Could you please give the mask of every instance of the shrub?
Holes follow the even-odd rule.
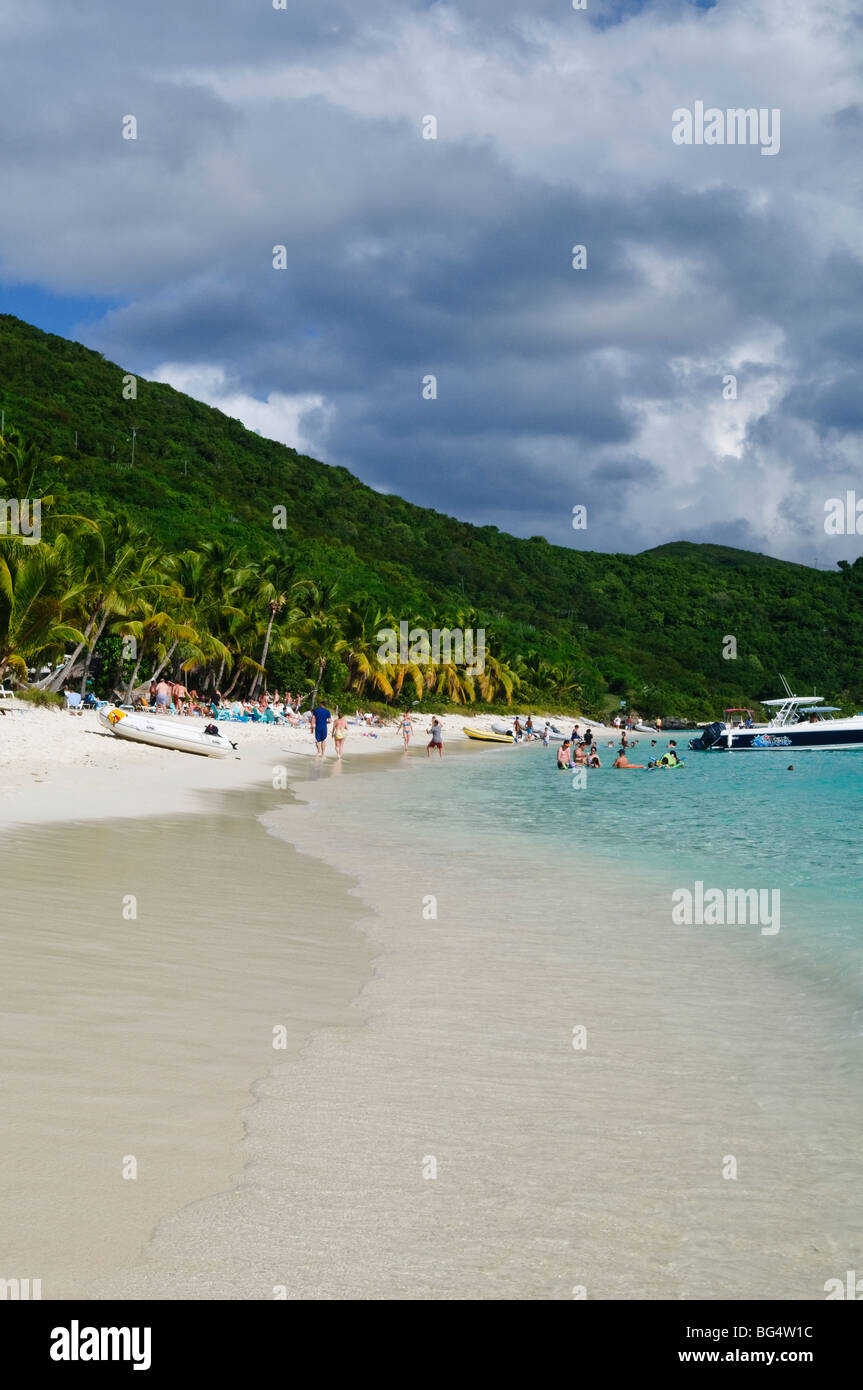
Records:
[[[39,689],[27,689],[16,693],[16,698],[40,708],[63,708],[66,702],[62,695]]]

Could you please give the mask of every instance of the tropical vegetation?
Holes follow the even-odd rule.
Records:
[[[163,385],[133,378],[95,352],[0,314],[0,497],[41,500],[41,540],[0,534],[0,679],[53,692],[73,679],[79,688],[127,694],[166,671],[200,691],[247,696],[275,687],[364,704],[578,709],[595,716],[626,704],[647,716],[711,717],[725,705],[745,705],[776,694],[780,670],[800,688],[815,685],[845,709],[863,703],[863,560],[822,571],[732,549],[679,542],[636,555],[592,553],[471,525],[368,488],[344,469],[327,466],[247,430],[238,422]],[[380,632],[406,621],[411,628],[485,631],[485,668],[472,674],[465,665],[381,656]]]

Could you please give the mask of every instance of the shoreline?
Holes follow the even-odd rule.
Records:
[[[570,1299],[582,1284],[592,1299],[809,1298],[852,1257],[855,1235],[835,1191],[850,1178],[854,1137],[851,1080],[838,1073],[831,1049],[829,1002],[760,957],[750,941],[735,952],[723,938],[674,934],[650,900],[650,874],[633,887],[606,879],[598,851],[585,895],[578,853],[592,855],[589,822],[574,831],[572,863],[508,823],[505,803],[464,842],[455,830],[458,807],[502,756],[461,741],[442,762],[369,739],[375,757],[317,766],[314,752],[275,743],[268,728],[248,744],[245,763],[213,762],[108,740],[101,756],[128,759],[125,779],[111,765],[58,768],[54,783],[30,787],[22,811],[43,813],[24,827],[2,802],[0,855],[29,846],[19,867],[28,883],[39,882],[33,866],[50,849],[56,899],[23,902],[11,972],[13,1119],[5,1143],[33,1142],[3,1165],[17,1176],[9,1257],[43,1282],[43,1297],[194,1299],[324,1299]],[[146,899],[156,882],[168,885],[168,897],[121,924],[118,904],[127,891]],[[788,1020],[807,1018],[806,1053],[789,1056]],[[57,806],[82,808],[99,795],[101,820],[58,819]],[[721,1159],[739,1154],[743,1181],[722,1182]],[[119,1161],[131,1153],[141,1162],[137,1182],[122,1181]],[[129,879],[129,853],[151,858],[139,882]],[[274,1052],[270,1032],[285,1025],[286,1047]],[[288,788],[272,787],[273,767],[286,768]],[[572,1043],[576,1026],[590,1038],[583,1053]],[[44,1276],[59,1247],[69,1256]]]
[[[219,761],[119,739],[102,728],[92,710],[75,717],[64,711],[27,708],[21,713],[10,713],[0,720],[0,828],[7,824],[43,823],[52,820],[161,813],[158,789],[167,776],[170,792],[189,809],[196,809],[196,794],[253,784],[267,760],[278,765],[286,753],[292,758],[317,758],[309,728],[224,723],[220,728],[238,743],[237,756]],[[345,764],[403,752],[402,738],[394,726],[371,733],[350,725],[344,758]],[[487,730],[506,715],[473,715],[466,713],[439,716],[444,728],[445,755],[482,749],[463,737],[463,725]],[[554,716],[562,729],[576,722],[594,729],[597,739],[613,738],[614,731],[576,716]],[[431,715],[421,715],[411,743],[411,755],[425,745],[425,726]],[[179,719],[184,727],[202,728],[207,721],[187,716],[159,716],[169,723]],[[337,764],[329,736],[325,764]],[[135,780],[131,784],[121,779],[127,775]]]
[[[317,1029],[296,1058],[258,1084],[243,1147],[243,1182],[202,1200],[162,1221],[140,1266],[93,1290],[99,1298],[270,1299],[281,1288],[289,1299],[571,1299],[576,1286],[601,1299],[812,1298],[853,1253],[843,1181],[854,1168],[855,1120],[836,1121],[837,1099],[851,1092],[829,1056],[829,1010],[750,951],[739,958],[723,940],[669,933],[666,916],[606,884],[589,899],[533,892],[535,876],[556,863],[510,841],[496,857],[481,844],[454,858],[452,841],[406,822],[402,810],[419,797],[434,817],[467,784],[463,759],[436,791],[411,760],[334,788],[331,779],[297,785],[295,802],[263,817],[298,852],[348,873],[365,908],[357,922],[372,953],[372,974],[354,1000],[359,1030]],[[802,1061],[787,1054],[787,1022],[806,1013],[808,1050]],[[740,1156],[742,1181],[725,1183],[721,1165],[728,1154]],[[583,1053],[574,1050],[573,1029],[584,1025],[591,1041]],[[434,920],[422,917],[429,893],[437,899]],[[492,869],[497,892],[490,902],[485,875]],[[709,1013],[701,991],[709,979]]]

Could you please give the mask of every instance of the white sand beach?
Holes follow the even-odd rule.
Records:
[[[352,726],[342,768],[331,754],[320,768],[309,731],[248,725],[229,726],[239,756],[217,761],[119,740],[101,728],[94,714],[30,709],[0,719],[0,863],[3,947],[0,1023],[4,1056],[1,1208],[8,1277],[42,1278],[43,1298],[119,1293],[142,1263],[153,1229],[189,1204],[235,1187],[247,1158],[244,1130],[259,1087],[322,1028],[355,1031],[361,1019],[354,1001],[369,978],[377,945],[355,926],[363,911],[352,894],[356,880],[276,841],[261,821],[292,799],[284,779],[326,778],[338,794],[338,774],[404,760],[401,737],[393,727],[368,738]],[[443,716],[447,752],[480,753],[460,732],[467,721],[487,728],[493,720]],[[427,718],[420,717],[409,761],[424,771]],[[133,1159],[138,1175],[123,1177]],[[284,1029],[274,1050],[273,1029]]]
[[[201,809],[201,794],[258,783],[269,756],[274,766],[289,766],[293,758],[318,756],[308,727],[266,726],[261,724],[223,723],[218,727],[238,745],[236,757],[222,761],[187,755],[115,738],[104,730],[92,710],[73,716],[64,711],[28,708],[0,718],[0,827],[13,822],[19,824],[157,814],[168,807],[178,811]],[[345,761],[403,751],[403,740],[394,720],[380,729],[359,728],[351,722],[344,752]],[[489,731],[504,715],[474,715],[466,713],[440,715],[446,751],[463,751],[471,746],[462,731],[465,726]],[[425,746],[431,715],[415,715],[411,748]],[[580,716],[552,716],[560,729],[568,731]],[[597,739],[614,738],[614,730],[593,723]],[[183,716],[181,724],[202,729],[207,721]],[[328,739],[327,760],[335,761],[333,739]],[[169,726],[178,716],[163,716]]]

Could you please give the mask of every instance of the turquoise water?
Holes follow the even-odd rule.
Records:
[[[587,772],[587,787],[575,790],[572,776],[556,770],[556,748],[489,749],[452,759],[427,779],[413,777],[411,801],[400,810],[413,823],[440,827],[440,778],[448,783],[446,831],[474,852],[504,848],[507,842],[536,854],[545,875],[554,874],[554,864],[584,867],[586,885],[593,874],[662,903],[676,889],[702,881],[706,887],[780,890],[781,926],[771,958],[779,970],[801,974],[841,997],[841,1011],[851,1034],[863,1034],[863,915],[860,904],[863,881],[863,751],[796,753],[792,773],[787,754],[757,756],[692,753],[685,734],[676,739],[686,767],[676,771],[622,772],[610,768],[615,751],[601,745],[604,767]],[[629,752],[631,762],[647,761],[651,754],[649,736]]]

